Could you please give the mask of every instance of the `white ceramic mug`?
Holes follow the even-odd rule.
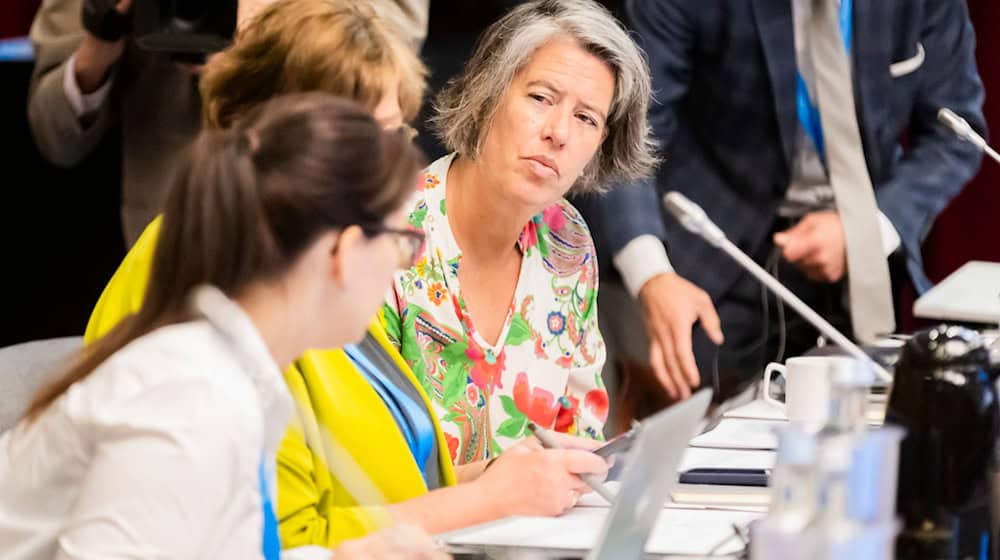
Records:
[[[806,356],[787,359],[785,366],[779,363],[771,363],[765,368],[763,382],[763,400],[784,409],[789,422],[815,427],[821,427],[828,418],[831,394],[830,372],[835,368],[854,367],[854,358],[836,356]],[[775,370],[785,378],[785,402],[783,403],[770,396],[771,375]]]

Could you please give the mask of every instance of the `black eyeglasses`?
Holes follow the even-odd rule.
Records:
[[[415,264],[417,255],[419,255],[425,241],[425,234],[421,231],[412,229],[394,228],[380,224],[375,225],[361,225],[362,232],[367,236],[371,238],[384,234],[388,234],[394,237],[399,258],[399,266],[402,268],[409,268]]]

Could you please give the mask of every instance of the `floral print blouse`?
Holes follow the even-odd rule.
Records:
[[[564,199],[535,216],[522,230],[517,244],[523,258],[515,292],[497,345],[491,346],[482,338],[463,302],[458,276],[462,256],[447,219],[445,203],[447,176],[454,154],[435,161],[426,171],[409,222],[412,227],[425,231],[427,243],[415,266],[397,275],[382,312],[388,334],[421,382],[441,423],[453,462],[462,464],[490,458],[526,436],[529,421],[546,428],[600,439],[609,403],[600,374],[607,353],[597,322],[598,271],[593,240],[580,214]]]

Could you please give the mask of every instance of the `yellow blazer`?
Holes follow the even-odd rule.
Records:
[[[428,492],[422,475],[394,418],[380,397],[342,350],[309,350],[285,370],[284,377],[298,407],[278,453],[278,495],[277,512],[283,548],[313,545],[332,547],[344,540],[361,536],[389,524],[384,506],[416,497]],[[88,322],[84,340],[90,342],[103,335],[123,318],[139,309],[147,284],[161,221],[158,216],[144,231],[104,290]],[[368,329],[414,385],[431,415],[436,434],[442,485],[454,485],[456,480],[447,445],[429,400],[403,359],[388,339],[377,317]]]

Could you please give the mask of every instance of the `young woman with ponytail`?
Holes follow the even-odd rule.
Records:
[[[398,132],[384,132],[367,112],[350,102],[314,92],[275,99],[228,131],[206,131],[196,140],[178,173],[167,204],[142,308],[84,350],[59,379],[38,393],[20,424],[0,438],[0,549],[6,559],[65,558],[278,558],[277,524],[273,508],[275,456],[293,407],[280,370],[308,347],[338,347],[361,337],[395,270],[412,263],[416,234],[404,228],[403,210],[422,162],[417,149]],[[383,557],[434,558],[440,556],[426,538],[412,532],[404,539],[382,539]]]

